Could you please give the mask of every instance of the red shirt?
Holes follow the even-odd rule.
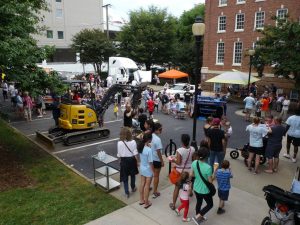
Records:
[[[151,112],[155,111],[154,110],[154,101],[151,99],[147,101],[148,110]]]
[[[269,107],[269,101],[266,99],[262,99],[261,102],[262,103],[261,110],[263,111],[267,111]]]

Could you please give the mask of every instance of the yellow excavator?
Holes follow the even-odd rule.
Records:
[[[53,128],[49,130],[48,134],[43,134],[45,133],[36,130],[36,137],[54,146],[55,143],[63,142],[66,145],[70,145],[85,142],[92,140],[99,139],[108,138],[110,134],[110,130],[106,128],[98,127],[98,121],[103,119],[105,112],[108,108],[114,101],[115,94],[125,92],[129,92],[133,94],[132,97],[131,102],[133,109],[137,108],[140,103],[142,91],[145,89],[146,85],[141,85],[135,86],[123,84],[114,84],[108,89],[102,99],[98,103],[94,101],[90,104],[75,104],[71,102],[62,102],[59,107],[60,109],[60,116],[58,122],[58,127]]]

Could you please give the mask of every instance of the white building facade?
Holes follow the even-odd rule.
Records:
[[[70,45],[72,44],[72,40],[73,36],[79,32],[84,29],[93,29],[95,28],[103,30],[103,0],[47,0],[49,11],[41,13],[44,17],[40,24],[42,26],[46,27],[45,31],[41,34],[35,36],[38,42],[38,46],[44,46],[46,45],[55,46],[57,50],[54,57],[53,61],[75,61],[75,53],[70,50]]]

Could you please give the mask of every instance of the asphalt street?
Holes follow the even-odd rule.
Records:
[[[117,121],[114,117],[111,106],[106,112],[104,119],[106,128],[110,129],[111,133],[110,138],[70,146],[66,146],[61,143],[57,144],[54,149],[51,150],[56,156],[91,180],[93,178],[92,155],[96,154],[101,150],[102,150],[111,155],[116,156],[117,150],[116,148],[119,135],[120,128],[123,124],[122,115]],[[172,138],[178,147],[180,144],[180,138],[181,134],[186,133],[192,135],[193,120],[191,118],[181,119],[176,119],[172,116],[159,112],[154,114],[154,118],[158,120],[163,126],[163,130],[161,136],[164,147],[168,145]],[[247,124],[241,117],[236,115],[234,112],[243,106],[235,103],[228,103],[228,111],[227,115],[232,124],[233,130],[233,134],[227,147],[234,148],[243,146],[248,141],[248,136],[245,131],[245,128]],[[23,133],[30,138],[35,140],[42,144],[35,136],[35,131],[39,130],[46,133],[49,128],[55,124],[51,116],[51,111],[48,111],[46,116],[42,118],[36,118],[35,116],[33,121],[29,123],[25,121],[19,120],[12,117],[11,125]],[[204,121],[197,120],[197,142],[199,143],[204,136],[202,126],[203,128]],[[118,163],[114,161],[111,165],[118,168]]]

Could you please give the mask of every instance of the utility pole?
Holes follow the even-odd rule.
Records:
[[[109,25],[108,21],[109,23],[108,11],[108,7],[112,6],[110,5],[112,4],[108,4],[104,5],[101,7],[106,8],[106,27],[107,39],[109,39]]]

